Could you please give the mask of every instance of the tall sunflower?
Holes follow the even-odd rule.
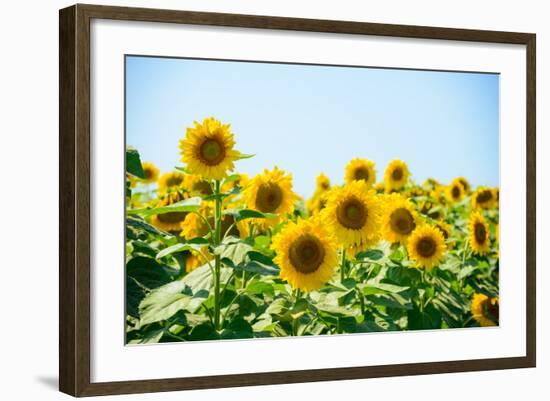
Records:
[[[151,224],[163,230],[170,232],[175,232],[179,233],[181,230],[181,224],[185,219],[188,213],[184,212],[168,212],[168,213],[152,215],[151,218]],[[160,200],[156,206],[159,207],[172,205],[185,199],[185,195],[179,191],[173,191],[164,195]]]
[[[235,142],[233,134],[231,133],[229,124],[223,124],[219,121],[211,117],[204,119],[202,124],[195,121],[193,128],[187,128],[185,140],[180,140],[179,148],[182,156],[181,161],[185,163],[191,173],[200,175],[205,179],[210,179],[221,180],[226,176],[228,171],[234,170],[234,161],[240,158],[241,153],[233,149]]]
[[[454,179],[451,184],[447,187],[446,192],[447,199],[452,203],[457,203],[463,200],[463,199],[465,195],[465,190],[463,185],[458,179]]]
[[[345,182],[349,184],[354,181],[362,181],[366,184],[367,188],[371,188],[376,180],[376,171],[374,167],[375,163],[373,161],[366,159],[355,158],[350,161],[346,167],[345,172]]]
[[[384,196],[384,212],[383,212],[381,225],[383,238],[391,243],[406,240],[416,227],[418,223],[418,216],[415,210],[415,206],[403,196],[396,193]]]
[[[178,171],[174,171],[172,172],[168,172],[161,175],[158,179],[158,183],[159,193],[163,194],[172,190],[180,188],[184,185],[186,175]]]
[[[276,167],[271,171],[265,169],[263,173],[256,176],[249,182],[243,193],[244,200],[248,208],[256,210],[265,213],[277,214],[277,218],[261,219],[254,219],[254,222],[263,226],[273,226],[277,224],[281,218],[294,211],[294,204],[298,198],[292,189],[292,175]]]
[[[410,236],[407,243],[407,248],[410,259],[412,259],[417,267],[422,268],[431,268],[439,264],[443,258],[446,248],[444,237],[440,230],[432,226],[426,224],[417,227]]]
[[[148,184],[150,184],[156,181],[157,181],[159,174],[159,170],[153,163],[147,162],[142,162],[142,167],[144,174],[144,178],[140,179],[141,182]]]
[[[471,303],[471,312],[474,319],[483,327],[497,326],[499,323],[499,300],[497,297],[491,298],[484,294],[477,293],[473,295]]]
[[[490,236],[489,227],[484,218],[480,213],[475,211],[471,213],[468,226],[469,230],[469,243],[471,247],[474,252],[481,255],[485,254],[489,251],[490,247]]]
[[[407,164],[401,160],[395,159],[390,162],[385,170],[384,179],[385,188],[386,192],[390,192],[399,190],[407,184],[410,174]]]
[[[280,268],[280,277],[285,280],[293,287],[307,292],[317,290],[332,278],[338,262],[335,240],[317,218],[307,220],[300,220],[296,223],[290,222],[284,227],[282,231],[273,238],[272,247],[276,254],[275,261]]]
[[[367,248],[377,243],[380,239],[380,225],[382,216],[383,206],[382,202],[373,190],[369,190],[363,181],[354,181],[344,187],[331,190],[326,206],[321,213],[321,217],[337,238],[345,247],[351,247],[357,250]]]
[[[472,207],[476,208],[487,209],[492,208],[495,204],[495,194],[490,188],[482,187],[478,187],[472,197]]]

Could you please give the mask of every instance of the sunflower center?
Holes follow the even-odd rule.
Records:
[[[328,182],[325,182],[321,183],[321,188],[325,190],[327,190],[331,187],[330,186]]]
[[[265,183],[261,184],[258,190],[256,198],[256,208],[260,211],[266,213],[271,213],[276,211],[281,204],[283,200],[283,192],[277,184],[273,183]]]
[[[289,260],[296,270],[304,274],[309,274],[315,272],[320,267],[324,260],[325,252],[323,245],[318,238],[308,233],[297,238],[290,247],[289,252]]]
[[[398,181],[402,179],[404,174],[402,168],[398,167],[393,170],[391,175],[393,180]]]
[[[222,143],[220,143],[217,139],[211,138],[205,140],[200,147],[199,154],[200,152],[200,157],[204,163],[210,166],[218,165],[225,157],[225,149]]]
[[[151,179],[153,177],[153,173],[152,169],[146,168],[147,169],[143,169],[144,174],[144,178],[147,180]]]
[[[451,193],[453,198],[456,199],[460,197],[460,190],[457,186],[453,186]]]
[[[353,198],[345,200],[338,206],[336,213],[337,219],[340,224],[346,228],[351,229],[361,229],[365,224],[367,220],[368,214],[367,208],[365,206],[359,199]]]
[[[186,212],[168,212],[170,213],[158,214],[157,216],[158,220],[164,223],[174,224],[175,223],[179,223],[184,221],[187,214]]]
[[[416,226],[412,215],[410,211],[405,208],[398,208],[391,213],[390,218],[390,225],[392,230],[400,234],[405,235],[410,234],[414,230]]]
[[[369,177],[369,172],[367,168],[363,167],[358,167],[354,172],[354,179],[357,180],[361,180],[368,181]]]
[[[432,238],[428,237],[423,237],[417,242],[416,249],[419,255],[420,254],[423,258],[428,258],[432,256],[436,253],[436,244],[434,240]]]
[[[478,244],[484,244],[486,239],[487,234],[486,229],[484,224],[477,222],[474,227],[474,231],[475,239]]]
[[[213,194],[211,185],[206,181],[204,180],[200,180],[193,184],[193,185],[192,189],[202,194],[203,195],[209,195]]]
[[[484,203],[490,201],[492,198],[492,194],[490,190],[483,190],[482,193],[481,191],[477,197],[477,201],[480,203]]]
[[[182,178],[179,176],[170,176],[166,182],[167,187],[171,187],[178,186],[183,182],[183,178]]]
[[[489,318],[495,322],[496,323],[498,323],[499,319],[499,305],[498,301],[494,300],[487,299],[484,303],[483,307],[485,316]]]

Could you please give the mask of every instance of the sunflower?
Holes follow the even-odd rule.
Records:
[[[468,227],[469,229],[469,243],[474,252],[481,255],[485,254],[489,251],[490,245],[489,231],[489,227],[484,218],[480,213],[476,212],[472,212],[470,216]]]
[[[331,186],[330,181],[330,180],[324,173],[320,173],[316,178],[316,188],[315,192],[317,193],[321,193],[329,190]]]
[[[280,268],[280,277],[285,280],[293,287],[307,292],[319,289],[332,278],[338,262],[335,240],[317,218],[307,220],[300,220],[296,223],[290,222],[284,227],[282,231],[273,238],[272,247],[276,254],[274,260]]]
[[[442,206],[434,204],[432,201],[427,200],[420,203],[419,208],[420,213],[431,218],[435,220],[439,220],[445,217],[444,209]]]
[[[382,235],[388,242],[393,243],[406,240],[416,227],[418,223],[418,218],[413,204],[403,196],[395,193],[384,197],[384,211],[382,217]]]
[[[439,264],[445,254],[446,248],[444,237],[440,230],[432,226],[426,224],[417,227],[410,236],[407,244],[407,248],[410,258],[414,261],[416,266],[420,268],[431,268]]]
[[[376,165],[373,161],[366,159],[355,158],[350,161],[346,167],[345,172],[345,182],[349,184],[355,181],[362,181],[366,184],[367,188],[372,187],[376,180],[376,172],[374,166]]]
[[[408,167],[406,163],[400,160],[395,159],[390,162],[385,170],[384,179],[385,188],[386,192],[391,192],[397,190],[399,190],[406,185],[410,174]]]
[[[489,188],[483,187],[478,187],[472,197],[472,207],[477,208],[485,209],[489,209],[493,207],[495,203],[495,195],[494,191]]]
[[[163,194],[169,192],[174,189],[177,189],[183,185],[185,181],[186,175],[178,171],[174,171],[172,172],[168,172],[163,174],[159,177],[158,182],[159,193]]]
[[[307,201],[306,206],[308,211],[310,215],[315,215],[321,212],[326,206],[330,191],[326,191],[322,193],[317,193],[311,198]]]
[[[212,117],[205,119],[202,124],[195,121],[193,128],[187,128],[185,139],[181,140],[179,146],[182,157],[181,161],[185,163],[191,173],[200,175],[205,179],[221,180],[226,176],[228,171],[234,170],[234,161],[241,157],[241,153],[233,149],[235,142],[233,134],[231,133],[229,124],[223,124]]]
[[[433,178],[427,178],[422,184],[422,186],[425,190],[430,191],[434,190],[435,188],[440,186],[441,185],[439,181]]]
[[[228,192],[235,188],[235,187],[239,187],[243,188],[247,185],[250,180],[249,176],[245,173],[239,173],[237,178],[223,184],[222,187],[222,192]]]
[[[162,214],[156,214],[151,216],[151,224],[163,230],[170,232],[179,232],[181,229],[181,224],[185,219],[187,215],[187,212],[170,212]],[[171,205],[186,199],[183,193],[178,191],[172,191],[163,196],[155,207],[161,207]]]
[[[333,189],[330,194],[325,208],[321,214],[323,221],[330,228],[337,238],[344,246],[364,249],[377,243],[380,238],[380,234],[379,230],[382,216],[383,206],[382,202],[373,190],[369,190],[366,183],[362,181],[354,181],[349,184],[341,188]]]
[[[499,323],[499,300],[497,297],[493,298],[490,298],[484,294],[478,293],[473,295],[471,303],[471,312],[474,319],[478,322],[480,326],[484,327],[497,326]]]
[[[277,218],[259,219],[254,219],[254,223],[264,226],[273,226],[277,224],[281,218],[293,212],[295,203],[298,198],[292,189],[292,175],[284,172],[276,167],[271,171],[265,169],[263,173],[256,176],[249,182],[243,193],[244,200],[248,208],[252,209],[265,213],[277,214]]]
[[[452,182],[457,181],[462,185],[462,186],[466,195],[471,193],[471,188],[470,184],[466,178],[462,176],[458,177]]]
[[[493,187],[493,195],[495,202],[495,204],[498,208],[499,202],[499,187],[495,187],[494,189]]]
[[[197,213],[188,213],[181,225],[181,231],[180,236],[188,240],[199,237],[205,237],[209,232],[211,227],[214,227],[212,218],[210,217],[213,213],[213,206],[208,202],[204,202]]]
[[[463,200],[463,199],[465,195],[465,191],[462,183],[457,179],[454,179],[451,184],[447,187],[446,192],[447,199],[452,203],[457,203]]]
[[[201,176],[193,174],[188,174],[185,176],[184,185],[185,189],[190,192],[192,196],[205,196],[212,195],[213,191],[209,181],[202,178]]]
[[[157,181],[159,174],[159,169],[153,164],[149,162],[142,162],[142,167],[144,174],[144,178],[140,179],[141,182],[148,184],[152,183],[156,181]]]

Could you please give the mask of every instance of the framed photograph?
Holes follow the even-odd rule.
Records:
[[[60,390],[74,396],[85,396],[534,367],[536,359],[535,268],[535,34],[86,5],[75,5],[60,11]]]

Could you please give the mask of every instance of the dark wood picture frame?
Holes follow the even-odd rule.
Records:
[[[59,387],[62,392],[75,396],[86,396],[259,385],[353,379],[532,367],[536,366],[536,267],[535,263],[536,239],[536,103],[536,79],[536,34],[395,25],[354,22],[162,10],[89,5],[79,4],[60,10],[59,19],[60,70],[59,75],[60,92],[59,115],[60,132],[59,207],[60,228],[59,243],[60,260],[59,315]],[[117,20],[139,21],[334,33],[515,44],[526,45],[527,97],[526,141],[527,149],[526,283],[526,357],[517,357],[325,369],[163,379],[92,383],[90,379],[90,127],[90,21],[95,18]]]

